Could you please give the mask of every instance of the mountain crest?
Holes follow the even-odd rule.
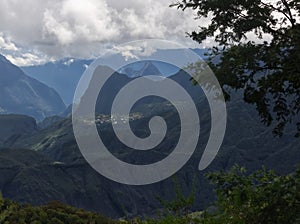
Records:
[[[134,63],[126,66],[119,71],[121,73],[126,75],[131,78],[154,75],[159,76],[163,76],[159,69],[150,61],[144,61],[142,62],[140,62]],[[142,63],[142,67],[141,64],[141,63]]]
[[[17,114],[22,114],[34,117],[38,120],[41,120],[48,116],[58,114],[65,110],[65,105],[60,97],[56,91],[36,80],[26,75],[20,68],[13,64],[3,56],[1,54],[0,57],[0,113],[10,114],[8,113]]]

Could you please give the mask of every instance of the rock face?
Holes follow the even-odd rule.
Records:
[[[4,57],[5,56],[0,55],[0,114],[22,114],[31,116],[38,120],[41,120],[49,116],[58,114],[65,110],[65,105],[60,97],[56,91],[52,89],[38,81],[26,75],[21,69],[14,65]]]

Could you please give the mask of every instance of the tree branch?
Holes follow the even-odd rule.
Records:
[[[289,15],[289,19],[292,25],[292,27],[295,27],[295,19],[293,17],[291,10],[287,1],[285,0],[281,0],[284,5],[285,6],[287,10]]]
[[[267,7],[269,7],[274,10],[283,14],[290,22],[293,27],[295,24],[293,18],[294,17],[289,17],[291,16],[284,11],[278,8],[277,8],[270,4],[267,4],[263,2],[261,2],[261,4]],[[288,5],[288,3],[287,6],[285,4],[285,7],[288,7],[288,11],[289,10],[290,10],[289,6]],[[287,3],[286,1],[284,0],[280,0],[283,2],[284,1]]]

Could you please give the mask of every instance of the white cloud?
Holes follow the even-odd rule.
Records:
[[[57,38],[58,44],[63,46],[73,44],[79,42],[84,43],[84,42],[88,43],[96,41],[110,41],[118,38],[119,33],[119,29],[113,20],[114,10],[108,7],[105,1],[101,0],[66,0],[51,9],[46,9],[44,15],[44,22],[43,33],[45,38]]]
[[[204,26],[209,23],[209,19],[203,20],[195,20],[196,15],[194,11],[187,8],[184,12],[175,8],[170,8],[169,5],[177,0],[42,0],[0,0],[0,54],[9,55],[12,60],[19,65],[39,63],[53,58],[74,57],[88,58],[100,55],[104,49],[124,42],[150,38],[160,38],[178,42],[189,47],[202,47],[186,36],[186,32],[194,31],[199,25]],[[212,46],[214,43],[214,39],[207,39],[202,46]],[[129,58],[136,55],[128,55],[133,52],[123,51]],[[264,0],[274,2],[277,0]],[[250,34],[249,39],[254,36]],[[30,56],[25,54],[29,52]]]
[[[34,54],[30,53],[21,53],[19,54],[4,54],[5,57],[14,64],[18,65],[19,66],[25,66],[38,64],[42,64],[48,62],[46,61],[50,61],[54,60],[46,57],[40,57],[38,53]]]
[[[4,36],[3,33],[0,33],[0,48],[6,51],[17,51],[18,49],[14,43],[9,39]]]
[[[120,53],[125,59],[127,61],[130,59],[138,59],[141,57],[145,57],[150,56],[154,53],[156,52],[156,48],[153,47],[146,44],[148,43],[144,42],[142,42],[138,44],[140,45],[125,45],[127,44],[123,45],[114,46],[111,52],[114,53]]]
[[[31,53],[36,52],[40,52],[39,58],[44,53],[45,58],[76,57],[90,57],[99,55],[104,48],[117,44],[139,39],[152,38],[163,38],[189,44],[189,46],[197,46],[190,39],[185,36],[185,32],[190,31],[196,28],[199,22],[194,20],[193,12],[189,11],[183,12],[169,6],[174,0],[122,0],[42,0],[26,0],[26,2],[19,0],[0,0],[0,30],[12,39],[11,43],[4,39],[0,39],[0,48],[3,49],[5,44],[6,50],[18,51],[17,47],[22,48],[20,54],[10,54],[15,61],[23,64],[24,50],[29,49]]]
[[[53,11],[47,10],[46,10],[44,14],[44,35],[50,35],[48,36],[54,35],[52,36],[56,37],[59,42],[59,43],[63,45],[72,43],[74,39],[75,35],[70,29],[69,26],[69,24],[65,22],[58,22],[53,14]]]

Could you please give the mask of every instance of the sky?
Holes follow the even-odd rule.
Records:
[[[188,10],[183,12],[175,7],[171,8],[169,6],[175,0],[42,0],[0,0],[0,53],[7,57],[12,62],[20,66],[45,63],[45,62],[66,57],[87,58],[97,57],[103,50],[119,44],[142,39],[155,38],[171,40],[192,48],[201,48],[206,47],[210,44],[209,40],[201,46],[187,37],[186,33],[194,30],[200,25],[202,26],[207,22],[203,20],[195,20],[195,12]]]

